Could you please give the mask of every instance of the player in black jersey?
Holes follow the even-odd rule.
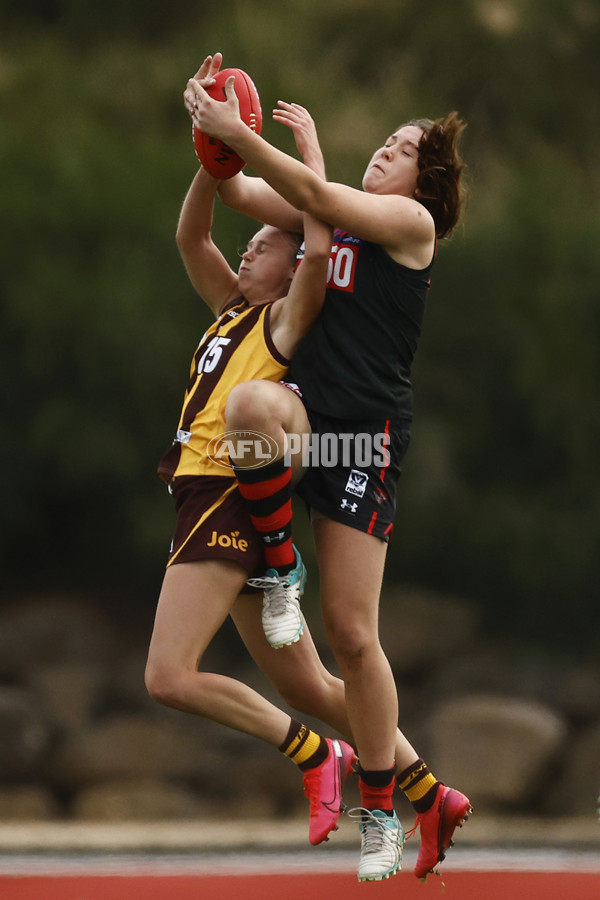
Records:
[[[397,128],[372,158],[364,174],[362,190],[327,182],[255,134],[241,121],[232,84],[226,86],[227,102],[214,102],[193,79],[189,82],[185,102],[196,126],[232,146],[260,177],[254,179],[241,174],[220,187],[225,202],[263,221],[289,228],[298,220],[298,211],[308,212],[336,227],[324,310],[301,347],[289,373],[295,393],[277,384],[255,381],[235,388],[227,404],[228,428],[265,430],[282,446],[297,435],[327,436],[331,458],[310,466],[298,489],[311,508],[320,572],[322,609],[328,637],[345,682],[347,710],[359,754],[362,848],[358,879],[376,880],[394,873],[400,866],[402,830],[392,806],[395,777],[416,810],[422,843],[414,874],[424,878],[443,859],[453,833],[471,811],[468,798],[438,781],[405,737],[397,737],[398,702],[393,677],[378,637],[378,605],[387,547],[395,509],[395,485],[408,440],[412,409],[410,367],[420,333],[437,241],[450,233],[459,219],[461,202],[460,179],[463,166],[456,146],[464,125],[455,113],[437,121],[417,120]],[[264,468],[258,485],[250,469],[239,468],[240,489],[253,508],[267,479]],[[300,451],[289,459],[283,452],[270,471],[274,484],[291,465],[297,469],[306,461]],[[286,124],[293,120],[295,105],[281,102],[274,118]]]

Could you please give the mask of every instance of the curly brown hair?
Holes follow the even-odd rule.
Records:
[[[424,131],[418,147],[418,164],[419,170],[415,198],[426,207],[433,217],[437,236],[441,239],[449,235],[459,220],[463,198],[461,175],[465,167],[459,153],[459,140],[466,126],[455,111],[437,120],[423,119],[413,120],[406,124],[415,125]]]

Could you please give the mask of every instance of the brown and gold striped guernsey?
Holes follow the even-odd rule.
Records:
[[[289,362],[275,348],[270,333],[270,303],[258,306],[249,306],[246,300],[241,298],[228,305],[202,338],[192,360],[189,383],[186,391],[176,436],[172,446],[159,462],[158,473],[168,483],[174,477],[184,475],[233,475],[230,469],[216,463],[207,455],[208,444],[213,439],[226,431],[224,412],[229,392],[239,383],[253,379],[278,381],[285,375]]]

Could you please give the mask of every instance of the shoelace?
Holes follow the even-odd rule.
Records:
[[[361,819],[365,826],[362,830],[363,848],[363,853],[380,852],[386,841],[395,833],[384,824],[391,819],[381,819],[373,815],[371,811],[363,808],[355,808],[348,811],[349,818]],[[365,824],[364,819],[369,819]]]
[[[271,588],[279,582],[279,578],[272,576],[264,576],[262,577],[250,578],[246,580],[246,585],[260,589],[267,589]]]
[[[419,813],[416,818],[415,822],[412,828],[405,832],[405,839],[407,840],[415,835],[417,828],[420,824],[422,816]]]
[[[318,811],[321,805],[318,792],[320,776],[319,767],[315,767],[304,772],[303,781],[303,788],[305,796],[310,802],[310,807],[311,811]]]
[[[264,608],[270,615],[275,616],[284,615],[291,606],[287,593],[289,582],[283,579],[276,579],[276,584],[269,589],[265,594],[264,599]]]
[[[284,615],[292,605],[288,601],[287,590],[290,585],[288,580],[284,577],[268,576],[253,578],[247,579],[246,583],[250,586],[265,590],[263,605],[265,612],[273,616],[277,616]]]

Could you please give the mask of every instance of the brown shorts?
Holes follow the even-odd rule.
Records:
[[[181,476],[175,478],[169,486],[175,501],[177,518],[174,537],[166,566],[205,559],[225,559],[237,562],[253,577],[264,575],[265,565],[262,544],[254,529],[248,512],[234,479],[226,476]]]

